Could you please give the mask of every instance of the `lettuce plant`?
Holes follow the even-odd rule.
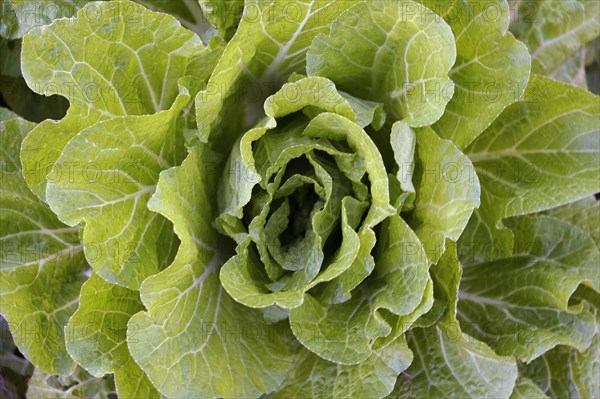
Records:
[[[593,195],[600,191],[600,98],[586,89],[586,51],[600,35],[599,8],[595,1],[415,0],[293,0],[38,2],[9,1],[4,4],[0,30],[6,50],[3,62],[34,94],[67,98],[70,107],[61,118],[58,105],[47,100],[30,103],[39,124],[1,107],[2,152],[0,310],[12,333],[11,360],[17,349],[37,368],[29,380],[28,397],[167,398],[458,397],[600,397],[598,310],[600,306],[600,208]]]

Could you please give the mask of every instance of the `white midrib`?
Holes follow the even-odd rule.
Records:
[[[289,49],[291,48],[298,38],[302,32],[308,21],[313,14],[310,12],[314,4],[314,0],[312,0],[310,4],[307,7],[307,11],[305,16],[292,36],[289,41],[287,41],[285,45],[281,46],[279,51],[276,57],[270,65],[263,75],[263,78],[267,78],[271,77],[275,74],[288,53]]]
[[[96,205],[92,205],[83,207],[82,209],[95,208],[100,208],[105,207],[111,205],[115,205],[126,201],[130,199],[136,199],[146,194],[150,193],[154,193],[156,189],[156,185],[151,185],[147,186],[142,186],[143,188],[137,191],[118,198],[114,200],[102,202]]]
[[[457,294],[459,299],[468,300],[477,303],[482,304],[491,305],[502,308],[509,307],[514,307],[516,306],[504,301],[486,297],[482,297],[474,294],[471,294],[461,291]]]
[[[474,163],[482,161],[491,160],[507,157],[512,157],[523,158],[523,155],[544,154],[554,155],[567,153],[567,150],[563,149],[543,149],[521,150],[512,148],[507,150],[475,153],[466,155]],[[569,154],[577,153],[578,154],[595,154],[597,151],[591,148],[587,150],[568,151]]]

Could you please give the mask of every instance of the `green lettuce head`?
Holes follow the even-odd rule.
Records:
[[[593,1],[544,2],[536,11],[544,30],[511,16],[511,9],[526,10],[537,1],[473,0],[314,0],[142,1],[79,2],[67,19],[49,20],[50,25],[28,26],[12,0],[1,32],[22,32],[21,79],[40,94],[60,94],[71,103],[64,119],[31,123],[0,107],[3,176],[1,226],[0,309],[21,352],[36,366],[27,394],[133,398],[189,397],[270,398],[561,397],[575,387],[582,396],[598,396],[597,370],[598,328],[598,204],[591,195],[600,191],[599,97],[587,91],[552,78],[580,83],[581,70],[572,69],[585,53],[582,45],[600,35]],[[563,26],[553,16],[558,10],[571,16]],[[38,247],[52,249],[36,257]]]

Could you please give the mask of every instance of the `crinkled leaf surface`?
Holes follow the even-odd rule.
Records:
[[[61,223],[47,206],[31,193],[21,175],[21,164],[18,155],[23,137],[36,125],[21,119],[13,118],[0,122],[1,149],[0,154],[2,177],[0,224],[2,231],[0,242],[0,312],[8,321],[16,343],[23,354],[45,372],[68,374],[74,370],[75,364],[67,353],[64,342],[63,327],[78,305],[80,287],[87,278],[85,272],[88,268],[78,236],[78,227],[70,227]]]
[[[392,391],[397,378],[398,374],[409,366],[412,360],[412,354],[402,337],[385,348],[377,350],[365,361],[356,365],[343,365],[329,362],[305,349],[298,354],[283,385],[270,397],[283,399],[292,398],[308,398],[321,396],[360,399],[367,397],[384,397]]]
[[[275,304],[292,309],[289,316],[292,330],[301,343],[325,359],[350,365],[366,362],[376,350],[372,348],[378,338],[386,338],[387,345],[407,328],[398,326],[410,323],[432,306],[426,257],[418,239],[402,219],[396,217],[389,233],[389,254],[382,248],[379,266],[369,283],[363,282],[361,287],[351,292],[371,272],[374,261],[369,253],[374,245],[372,226],[391,214],[385,169],[376,146],[359,126],[371,123],[373,111],[368,119],[352,108],[358,103],[339,94],[327,78],[309,77],[288,83],[266,102],[265,109],[270,118],[265,127],[251,130],[237,143],[225,173],[220,195],[224,210],[218,220],[224,230],[240,243],[237,256],[229,260],[221,269],[221,281],[226,290],[238,301],[248,306],[262,308]],[[255,222],[267,224],[266,231],[277,213],[266,222],[270,199],[252,222],[248,231],[239,226],[247,203],[251,209],[253,186],[263,186],[272,197],[300,179],[296,174],[276,189],[276,182],[270,184],[270,176],[276,172],[279,180],[288,163],[305,154],[315,167],[323,160],[312,152],[324,151],[336,159],[338,172],[325,164],[304,178],[329,193],[327,201],[341,202],[342,243],[322,273],[316,273],[301,284],[282,290],[265,288],[276,286],[278,274],[269,270],[268,257],[260,251],[261,242],[254,237]],[[358,200],[348,196],[336,198],[334,193],[353,191],[338,185],[359,181],[366,172],[370,183],[370,209],[358,234],[354,231],[364,209],[356,216]],[[278,130],[276,119],[285,117],[299,110],[313,119],[299,126],[293,124]],[[323,232],[340,217],[340,209],[323,220],[313,216],[312,230]],[[298,262],[303,267],[290,280],[303,275],[312,260],[304,258]],[[378,313],[384,308],[396,315],[388,322]],[[286,101],[286,95],[293,88],[297,94],[295,102]],[[404,255],[404,245],[417,249],[415,254]],[[249,240],[254,240],[260,256],[253,252]],[[317,293],[303,294],[320,283]],[[396,303],[394,297],[407,297],[402,304]],[[250,145],[256,140],[254,152]],[[355,159],[353,165],[345,159]],[[331,170],[337,174],[326,175]],[[245,179],[251,175],[259,178]],[[342,153],[345,144],[349,148]],[[241,163],[244,171],[238,170]]]
[[[513,19],[511,28],[526,44],[509,34],[509,5],[518,8],[514,0],[344,0],[117,1],[95,2],[5,0],[0,21],[2,96],[15,113],[37,120],[63,115],[50,98],[41,106],[27,95],[13,96],[25,82],[36,92],[71,104],[66,117],[35,126],[0,108],[0,130],[20,137],[2,142],[2,248],[0,313],[6,314],[22,352],[51,375],[35,372],[28,397],[272,397],[304,399],[310,397],[545,397],[599,396],[597,308],[600,304],[598,204],[589,196],[600,190],[600,101],[584,90],[530,74],[532,55],[534,71],[583,87],[587,78],[593,82],[597,56],[590,41],[599,35],[597,4],[587,0],[522,0],[520,12],[532,6],[539,21]],[[23,79],[18,67],[20,35],[23,39]],[[29,7],[45,7],[34,21]]]
[[[530,377],[549,397],[558,398],[568,397],[593,398],[600,396],[600,336],[596,335],[593,340],[592,345],[586,350],[582,352],[568,346],[560,346],[550,351],[540,358],[521,368],[522,373]]]
[[[485,341],[500,354],[513,355],[527,363],[558,344],[569,345],[584,351],[590,344],[595,331],[595,321],[593,315],[579,306],[569,306],[569,299],[581,283],[586,284],[596,290],[600,289],[600,271],[598,267],[600,258],[596,244],[582,231],[567,223],[553,218],[541,217],[524,217],[518,220],[512,228],[517,246],[512,257],[490,262],[465,266],[461,286],[459,306],[459,319],[466,330],[468,324],[474,336]]]
[[[432,97],[440,101],[451,98],[440,120],[434,124],[433,128],[442,138],[451,139],[461,150],[466,147],[489,126],[507,106],[517,101],[522,97],[528,82],[531,65],[531,60],[526,47],[507,32],[510,12],[507,2],[503,0],[418,0],[442,17],[450,26],[456,40],[456,62],[448,74],[454,85],[454,96],[447,86],[434,86]]]
[[[597,397],[600,393],[600,330],[597,316],[600,309],[600,293],[586,286],[580,286],[571,299],[577,302],[581,301],[585,307],[589,307],[590,311],[596,316],[596,332],[591,344],[586,350],[580,351],[574,348],[560,345],[546,353],[529,364],[521,365],[520,370],[521,374],[527,376],[532,380],[550,397]]]
[[[510,397],[517,375],[517,366],[511,358],[498,356],[489,347],[461,332],[456,324],[446,324],[442,322],[436,326],[426,329],[415,329],[410,332],[408,340],[409,346],[414,353],[415,359],[407,371],[401,374],[398,386],[402,387],[406,384],[409,388],[403,390],[404,394],[398,397],[439,397],[462,398],[480,398],[484,397],[505,398]]]
[[[530,83],[524,100],[511,105],[465,152],[472,161],[481,184],[481,207],[476,210],[459,242],[461,260],[467,263],[493,259],[511,254],[513,239],[509,231],[498,226],[502,218],[532,213],[556,207],[590,195],[600,191],[600,97],[569,85],[534,75]]]
[[[148,398],[159,398],[160,396],[147,377],[131,357],[126,341],[127,325],[131,316],[144,309],[139,297],[139,293],[107,282],[94,273],[82,287],[79,308],[70,319],[68,324],[65,328],[66,343],[68,352],[86,371],[99,378],[108,373],[114,373],[117,392],[120,397],[127,398],[143,397]]]
[[[185,151],[177,117],[192,97],[186,87],[182,86],[180,95],[171,109],[147,116],[130,116],[115,118],[100,122],[81,131],[67,144],[50,175],[55,176],[47,185],[46,198],[52,209],[62,221],[70,225],[84,222],[83,241],[86,246],[86,257],[98,274],[108,281],[133,289],[138,289],[143,279],[163,269],[169,262],[169,256],[175,243],[170,224],[161,216],[148,210],[147,203],[155,189],[160,172],[180,163]]]
[[[309,75],[323,76],[333,80],[340,89],[360,98],[386,103],[386,111],[396,119],[402,119],[411,126],[416,127],[431,125],[440,118],[453,93],[454,86],[447,74],[456,59],[456,47],[450,27],[441,19],[422,5],[406,0],[400,2],[382,0],[362,2],[351,8],[334,21],[329,34],[321,34],[315,38],[307,55],[307,70]],[[435,96],[440,86],[446,88],[446,97]]]

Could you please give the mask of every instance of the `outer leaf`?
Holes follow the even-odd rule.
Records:
[[[94,376],[100,377],[107,373],[111,373],[127,361],[129,354],[125,340],[127,323],[132,315],[143,309],[139,297],[139,293],[109,283],[93,273],[89,280],[83,286],[81,292],[81,298],[78,310],[74,313],[65,329],[68,335],[67,348],[75,360]]]
[[[300,352],[283,385],[270,397],[285,399],[290,398],[297,399],[322,397],[351,398],[361,399],[366,397],[373,398],[383,397],[390,393],[394,386],[398,374],[410,365],[413,356],[403,338],[388,346],[374,352],[365,362],[350,366],[331,363],[304,349]]]
[[[180,88],[181,92],[171,109],[147,116],[129,116],[102,121],[80,132],[67,144],[50,175],[55,176],[47,185],[46,198],[51,207],[61,220],[70,225],[84,222],[83,241],[86,246],[86,257],[98,274],[108,281],[132,289],[138,289],[144,279],[166,267],[170,259],[169,254],[175,244],[170,225],[160,215],[148,211],[146,204],[155,190],[160,172],[181,162],[184,152],[180,126],[177,119],[192,97],[185,85],[190,83],[185,80]],[[123,160],[136,160],[128,166],[123,166]],[[68,173],[63,169],[69,167]]]
[[[531,60],[526,47],[507,32],[510,12],[506,0],[418,0],[442,16],[450,26],[456,39],[457,59],[449,75],[455,85],[454,95],[448,104],[443,116],[432,128],[443,138],[450,139],[461,149],[465,148],[491,124],[506,107],[522,97],[529,79]],[[440,99],[448,95],[447,87],[441,86],[435,88],[435,93]]]
[[[533,380],[545,391],[548,396],[555,398],[595,398],[600,396],[600,335],[596,335],[589,349],[581,352],[566,346],[560,346],[547,353],[542,357],[523,367],[522,372]]]
[[[461,287],[459,306],[459,317],[465,329],[467,324],[472,325],[474,336],[487,342],[500,354],[511,355],[528,362],[538,357],[558,344],[569,345],[583,351],[590,345],[595,329],[594,317],[579,306],[569,306],[569,300],[579,285],[583,283],[596,289],[600,289],[599,253],[595,243],[585,233],[569,224],[549,217],[525,218],[519,220],[514,228],[515,242],[520,244],[513,257],[487,263],[465,266]]]
[[[527,365],[523,365],[520,369],[521,373],[530,377],[547,395],[557,398],[567,397],[572,398],[597,397],[600,392],[600,342],[598,312],[600,308],[600,293],[586,286],[580,286],[571,299],[575,302],[583,301],[583,305],[589,308],[596,317],[596,333],[589,348],[582,352],[568,346],[558,346]]]
[[[130,319],[128,331],[128,342],[132,355],[161,393],[171,397],[201,396],[206,397],[251,397],[275,390],[283,381],[292,360],[281,334],[281,326],[264,324],[260,313],[237,303],[224,291],[219,281],[218,270],[227,257],[226,247],[217,240],[211,224],[215,214],[214,177],[203,168],[214,161],[206,147],[202,145],[194,148],[181,167],[170,169],[162,173],[157,192],[150,203],[150,208],[163,214],[173,222],[175,230],[182,242],[175,261],[164,271],[145,280],[141,289],[141,298],[148,311],[138,313]]]
[[[600,248],[600,202],[593,196],[575,202],[556,208],[544,212],[544,214],[570,223],[585,231]]]
[[[87,258],[100,275],[107,280],[135,290],[144,278],[159,271],[169,262],[169,250],[173,242],[172,234],[164,219],[147,211],[146,203],[154,189],[160,171],[181,162],[183,147],[182,133],[187,127],[183,118],[178,118],[203,81],[211,64],[211,56],[202,57],[206,52],[198,37],[181,27],[173,17],[151,12],[136,4],[116,2],[112,3],[91,3],[72,21],[61,20],[48,27],[34,29],[24,40],[24,73],[30,84],[35,78],[74,88],[67,93],[72,104],[67,117],[58,123],[44,122],[27,137],[22,156],[31,169],[26,174],[32,189],[40,196],[45,189],[46,198],[60,218],[71,225],[84,221],[87,225],[83,235]],[[199,83],[186,80],[180,90],[180,96],[176,98],[175,81],[186,72],[200,75]],[[86,46],[97,46],[113,56],[108,63],[86,50]],[[103,12],[97,20],[89,24],[85,17],[93,6]],[[94,101],[81,85],[99,90]],[[132,98],[125,97],[127,90],[119,85],[126,82],[134,91]],[[48,168],[52,181],[48,183]]]
[[[175,18],[165,14],[154,13],[135,3],[115,1],[89,3],[73,20],[61,19],[48,26],[33,28],[23,40],[22,61],[23,74],[29,86],[37,93],[47,95],[58,94],[67,98],[71,104],[67,116],[59,122],[46,121],[37,126],[25,141],[22,156],[28,184],[35,194],[44,200],[48,175],[68,142],[79,132],[104,120],[119,116],[152,114],[171,107],[178,93],[177,81],[182,75],[195,74],[202,81],[210,72],[212,64],[205,48],[195,34],[183,28]],[[100,16],[92,20],[87,19],[88,12]],[[107,57],[97,57],[104,53]]]
[[[474,215],[460,241],[461,259],[465,262],[477,262],[509,255],[512,247],[512,238],[509,231],[497,229],[502,218],[533,213],[568,203],[600,191],[600,128],[597,121],[600,116],[600,97],[569,85],[533,75],[524,101],[513,104],[465,151],[473,162],[482,186],[481,207]]]
[[[405,387],[395,397],[405,398],[420,397],[475,398],[489,397],[494,398],[508,398],[512,392],[517,376],[517,366],[510,358],[497,356],[489,347],[461,332],[456,323],[448,324],[444,322],[427,329],[416,329],[411,331],[408,340],[409,346],[415,355],[415,359],[410,367],[406,372],[401,374],[397,384],[399,388]]]
[[[0,159],[2,178],[0,224],[2,231],[0,242],[0,312],[8,321],[16,343],[25,356],[46,372],[70,374],[76,366],[67,353],[64,342],[63,327],[77,305],[80,287],[87,278],[85,271],[88,267],[83,256],[83,249],[78,237],[78,228],[63,225],[46,205],[30,192],[21,175],[21,166],[18,156],[22,139],[35,125],[20,119],[15,118],[0,123],[1,150]]]
[[[139,293],[125,288],[110,284],[93,273],[91,277],[82,287],[80,304],[78,310],[74,313],[65,329],[67,348],[70,355],[84,368],[94,376],[99,378],[108,373],[114,373],[117,392],[120,397],[127,398],[133,397],[160,398],[159,394],[139,367],[132,359],[126,344],[127,324],[131,316],[144,308],[139,298]]]
[[[332,79],[340,89],[360,98],[385,103],[386,109],[396,120],[401,119],[412,127],[428,126],[439,119],[455,88],[447,73],[456,60],[455,42],[450,27],[423,6],[408,0],[397,1],[381,0],[362,2],[347,11],[334,21],[329,35],[321,34],[315,38],[307,55],[307,70],[309,75],[322,76]],[[439,87],[445,87],[448,95],[442,98],[434,96]]]
[[[239,134],[251,127],[262,114],[262,106],[265,99],[280,88],[292,72],[305,73],[305,55],[312,40],[319,32],[328,32],[332,20],[359,0],[336,1],[330,0],[325,2],[313,0],[247,0],[245,7],[246,17],[243,18],[235,35],[228,44],[204,91],[200,92],[196,98],[198,130],[197,140],[206,141],[212,132],[225,135],[220,141],[225,153],[229,153],[232,144],[237,139]]]
[[[450,141],[441,139],[429,128],[424,128],[417,132],[417,148],[415,160],[416,168],[413,178],[416,194],[413,210],[409,218],[409,223],[423,244],[431,263],[437,263],[445,248],[447,238],[456,242],[463,231],[474,209],[479,207],[480,188],[479,181],[473,170],[472,162]]]
[[[525,0],[520,2],[519,9],[521,17],[514,22],[511,28],[528,47],[532,55],[532,72],[545,75],[555,74],[565,60],[586,43],[600,36],[600,3],[594,0],[563,0],[559,1],[547,0]]]

